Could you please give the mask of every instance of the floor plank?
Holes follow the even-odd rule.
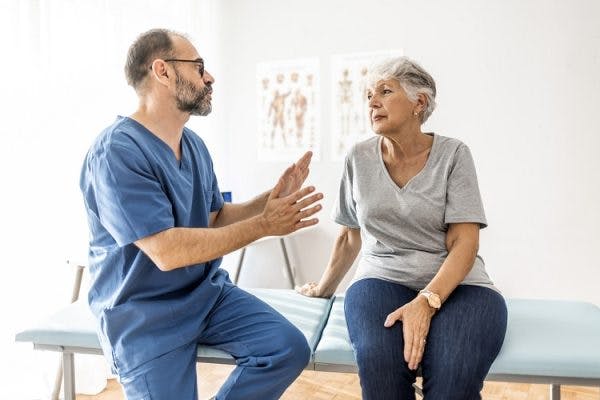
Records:
[[[360,400],[360,386],[357,374],[308,371],[304,371],[282,396],[282,400]],[[549,385],[543,385],[495,382],[485,382],[482,394],[483,400],[550,400],[550,390]],[[197,364],[200,400],[207,399],[214,395],[232,370],[234,366],[207,364]],[[561,392],[562,400],[600,400],[600,388],[586,387],[563,386]],[[76,400],[124,400],[124,396],[119,384],[116,380],[112,379],[107,382],[107,388],[101,393],[94,396],[78,395]]]

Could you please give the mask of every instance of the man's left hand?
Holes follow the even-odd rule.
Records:
[[[312,155],[312,151],[308,151],[294,164],[285,170],[281,178],[283,181],[283,186],[279,195],[279,197],[284,197],[299,190],[301,188],[309,173],[309,167]]]

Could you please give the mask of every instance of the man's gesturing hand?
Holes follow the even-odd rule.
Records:
[[[281,190],[279,196],[284,197],[289,195],[299,190],[309,174],[309,167],[313,153],[309,151],[304,154],[296,163],[286,169],[280,179],[283,180]]]
[[[315,188],[311,186],[303,188],[283,197],[282,190],[287,187],[286,173],[279,180],[269,196],[261,217],[262,226],[267,235],[284,235],[306,227],[314,225],[318,223],[318,218],[309,218],[322,209],[320,204],[314,204],[323,198],[322,193],[313,193]]]

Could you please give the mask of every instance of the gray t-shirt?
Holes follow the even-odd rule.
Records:
[[[487,225],[480,194],[473,160],[468,147],[459,140],[433,134],[433,145],[424,168],[402,187],[397,186],[389,174],[382,159],[381,137],[374,137],[356,144],[347,155],[337,203],[334,212],[334,219],[339,224],[360,230],[362,242],[361,254],[354,281],[367,278],[378,278],[399,283],[416,290],[423,289],[435,276],[448,254],[445,241],[449,223],[479,223],[482,229]],[[487,287],[497,290],[485,270],[483,259],[478,255],[471,270],[462,283]]]

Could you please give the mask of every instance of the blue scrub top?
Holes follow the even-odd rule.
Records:
[[[210,213],[221,209],[223,202],[209,153],[202,139],[189,129],[184,128],[181,144],[181,160],[177,160],[172,150],[167,144],[131,118],[118,117],[116,121],[102,132],[88,152],[81,171],[80,185],[84,198],[90,230],[89,269],[92,282],[88,298],[91,309],[99,321],[99,337],[105,354],[112,362],[113,371],[123,374],[150,360],[197,339],[203,321],[213,306],[224,284],[230,284],[226,271],[219,269],[220,259],[163,273],[133,242],[172,227],[208,227]]]

